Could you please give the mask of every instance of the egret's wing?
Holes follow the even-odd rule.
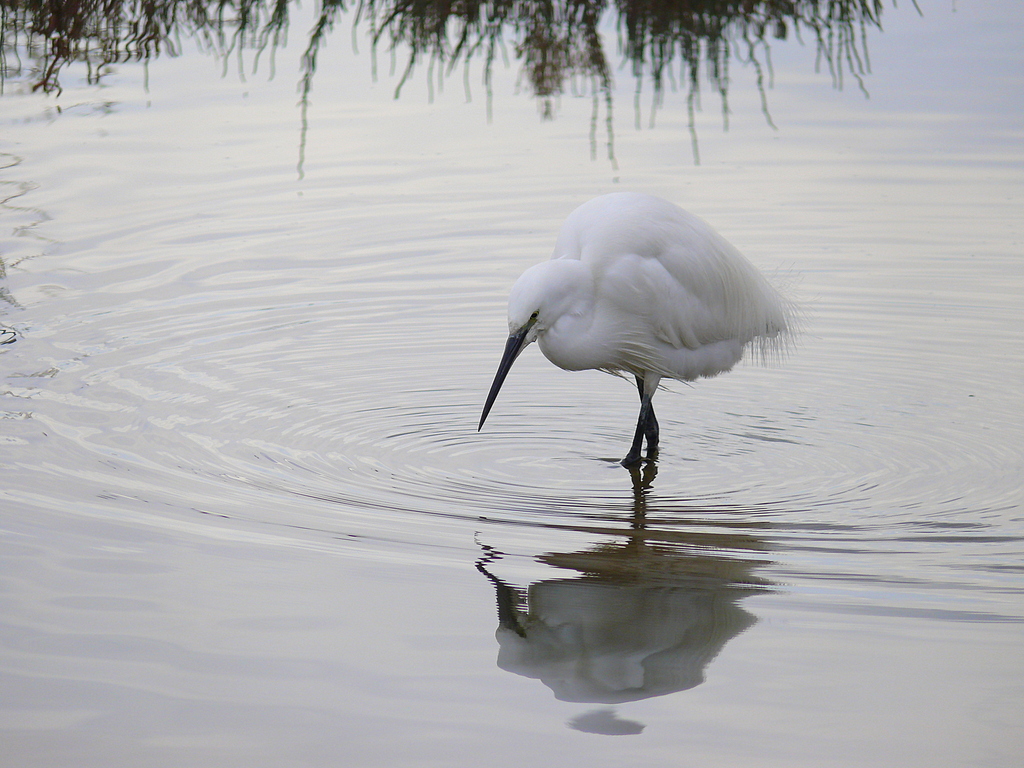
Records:
[[[594,277],[597,295],[626,314],[644,320],[646,333],[676,349],[691,349],[728,340],[745,344],[757,338],[769,344],[787,329],[787,304],[747,259],[702,219],[660,199],[628,193],[605,196],[585,204],[576,210],[564,224],[554,257],[579,259],[588,265]]]
[[[644,333],[652,339],[678,349],[683,347],[695,349],[704,344],[725,338],[726,329],[721,317],[720,301],[716,300],[699,281],[681,282],[667,270],[661,260],[631,254],[617,258],[604,273],[600,295],[626,317],[635,318],[638,326],[634,333]]]

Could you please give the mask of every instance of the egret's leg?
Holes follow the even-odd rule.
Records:
[[[656,453],[659,440],[660,428],[651,402],[648,416],[644,428],[644,434],[647,440],[648,448],[648,457],[653,458],[652,454]],[[639,376],[635,376],[640,397],[641,405],[643,405],[645,394],[645,379]],[[650,396],[653,397],[653,389]]]
[[[648,444],[648,459],[656,458],[659,435],[659,426],[653,410],[652,399],[661,377],[649,374],[645,377],[636,376],[637,387],[640,395],[641,405],[633,441],[629,452],[620,464],[624,466],[636,465],[640,461],[644,437]]]
[[[657,452],[660,433],[660,429],[653,407],[653,402],[649,399],[649,409],[644,431],[647,440],[648,458],[654,458]],[[643,395],[641,395],[641,404],[643,404]],[[650,396],[653,397],[653,391]]]
[[[658,448],[660,433],[660,429],[653,408],[652,404],[649,410],[648,421],[645,430],[645,435],[647,440],[648,458],[652,459],[656,457]]]
[[[648,416],[651,410],[649,400],[642,402],[633,441],[630,449],[627,455],[620,463],[624,466],[628,467],[636,464],[640,462],[643,442]]]

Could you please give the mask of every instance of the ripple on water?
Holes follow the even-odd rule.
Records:
[[[342,254],[322,249],[329,225],[309,219],[310,232],[282,249],[286,212],[218,225],[222,243],[250,225],[268,237],[255,254],[216,249],[184,259],[180,248],[190,226],[180,214],[156,211],[145,230],[176,255],[139,262],[104,255],[111,238],[128,252],[132,233],[101,238],[83,258],[90,271],[66,277],[70,293],[58,311],[6,348],[8,440],[21,441],[23,467],[37,467],[56,454],[68,459],[51,473],[86,478],[97,495],[163,500],[150,509],[211,512],[332,530],[371,529],[386,512],[390,531],[419,531],[424,518],[565,526],[628,517],[635,497],[631,477],[615,462],[630,437],[636,408],[631,384],[592,372],[558,372],[531,349],[517,365],[483,433],[475,425],[504,340],[504,293],[488,249],[454,252],[460,241],[387,230],[386,217],[360,219]],[[1018,503],[1019,449],[1004,422],[1017,420],[1021,384],[986,366],[986,356],[964,354],[974,345],[1006,344],[1016,325],[991,316],[954,344],[935,345],[933,328],[944,316],[932,285],[893,296],[854,287],[818,301],[794,355],[773,369],[742,366],[727,376],[686,386],[672,382],[656,401],[665,439],[651,498],[658,498],[664,527],[682,510],[742,511],[748,521],[794,514],[834,527],[913,524],[1005,509]],[[539,240],[533,230],[511,238],[511,242]],[[519,263],[520,257],[505,252],[500,263]],[[409,245],[432,242],[427,252]]]
[[[525,369],[500,402],[501,413],[482,435],[475,430],[479,404],[497,354],[463,332],[461,350],[452,344],[454,326],[435,333],[388,315],[380,306],[370,316],[352,303],[288,304],[271,309],[167,316],[147,306],[143,319],[129,306],[119,310],[128,331],[121,338],[75,345],[63,336],[54,346],[80,350],[73,359],[81,370],[72,387],[23,385],[8,391],[36,406],[31,421],[45,424],[100,462],[116,456],[120,467],[131,465],[185,474],[332,502],[331,514],[344,516],[350,509],[384,508],[415,513],[446,508],[451,515],[520,516],[561,510],[564,515],[606,503],[608,491],[622,488],[623,472],[609,454],[622,448],[633,417],[630,387],[592,372],[566,376],[539,363]],[[987,440],[967,440],[955,423],[937,424],[926,406],[876,408],[851,386],[830,414],[815,413],[806,406],[781,410],[761,400],[772,388],[789,386],[800,374],[748,368],[720,380],[661,394],[659,405],[666,436],[660,486],[681,487],[680,499],[730,502],[746,498],[748,506],[924,510],[930,515],[962,509],[969,500],[977,510],[1006,502],[1014,451]],[[986,469],[1002,479],[985,494],[959,484],[948,473],[952,461],[966,476]]]

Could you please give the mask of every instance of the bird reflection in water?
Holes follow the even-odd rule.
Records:
[[[628,529],[594,527],[578,529],[608,539],[583,551],[540,554],[535,560],[553,568],[576,572],[576,576],[541,580],[524,588],[511,585],[493,573],[504,554],[487,545],[475,566],[495,587],[499,624],[496,635],[499,646],[497,664],[501,669],[544,682],[560,701],[614,705],[688,690],[704,682],[706,668],[729,641],[756,623],[754,616],[737,604],[741,598],[766,590],[770,584],[753,572],[767,563],[762,554],[768,546],[744,525],[742,531],[731,532],[686,513],[676,516],[668,526],[649,527],[647,498],[658,467],[653,461],[643,466],[630,468],[633,486],[633,507]],[[622,735],[639,733],[644,725],[619,718],[612,708],[600,708],[572,719],[569,727],[590,732]]]

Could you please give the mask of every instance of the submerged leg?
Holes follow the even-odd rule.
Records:
[[[641,401],[641,405],[634,437],[629,453],[620,463],[624,466],[636,465],[640,461],[644,437],[646,437],[648,446],[648,460],[656,458],[659,435],[659,427],[651,402],[661,377],[653,374],[648,374],[644,377],[636,376],[637,385]]]

